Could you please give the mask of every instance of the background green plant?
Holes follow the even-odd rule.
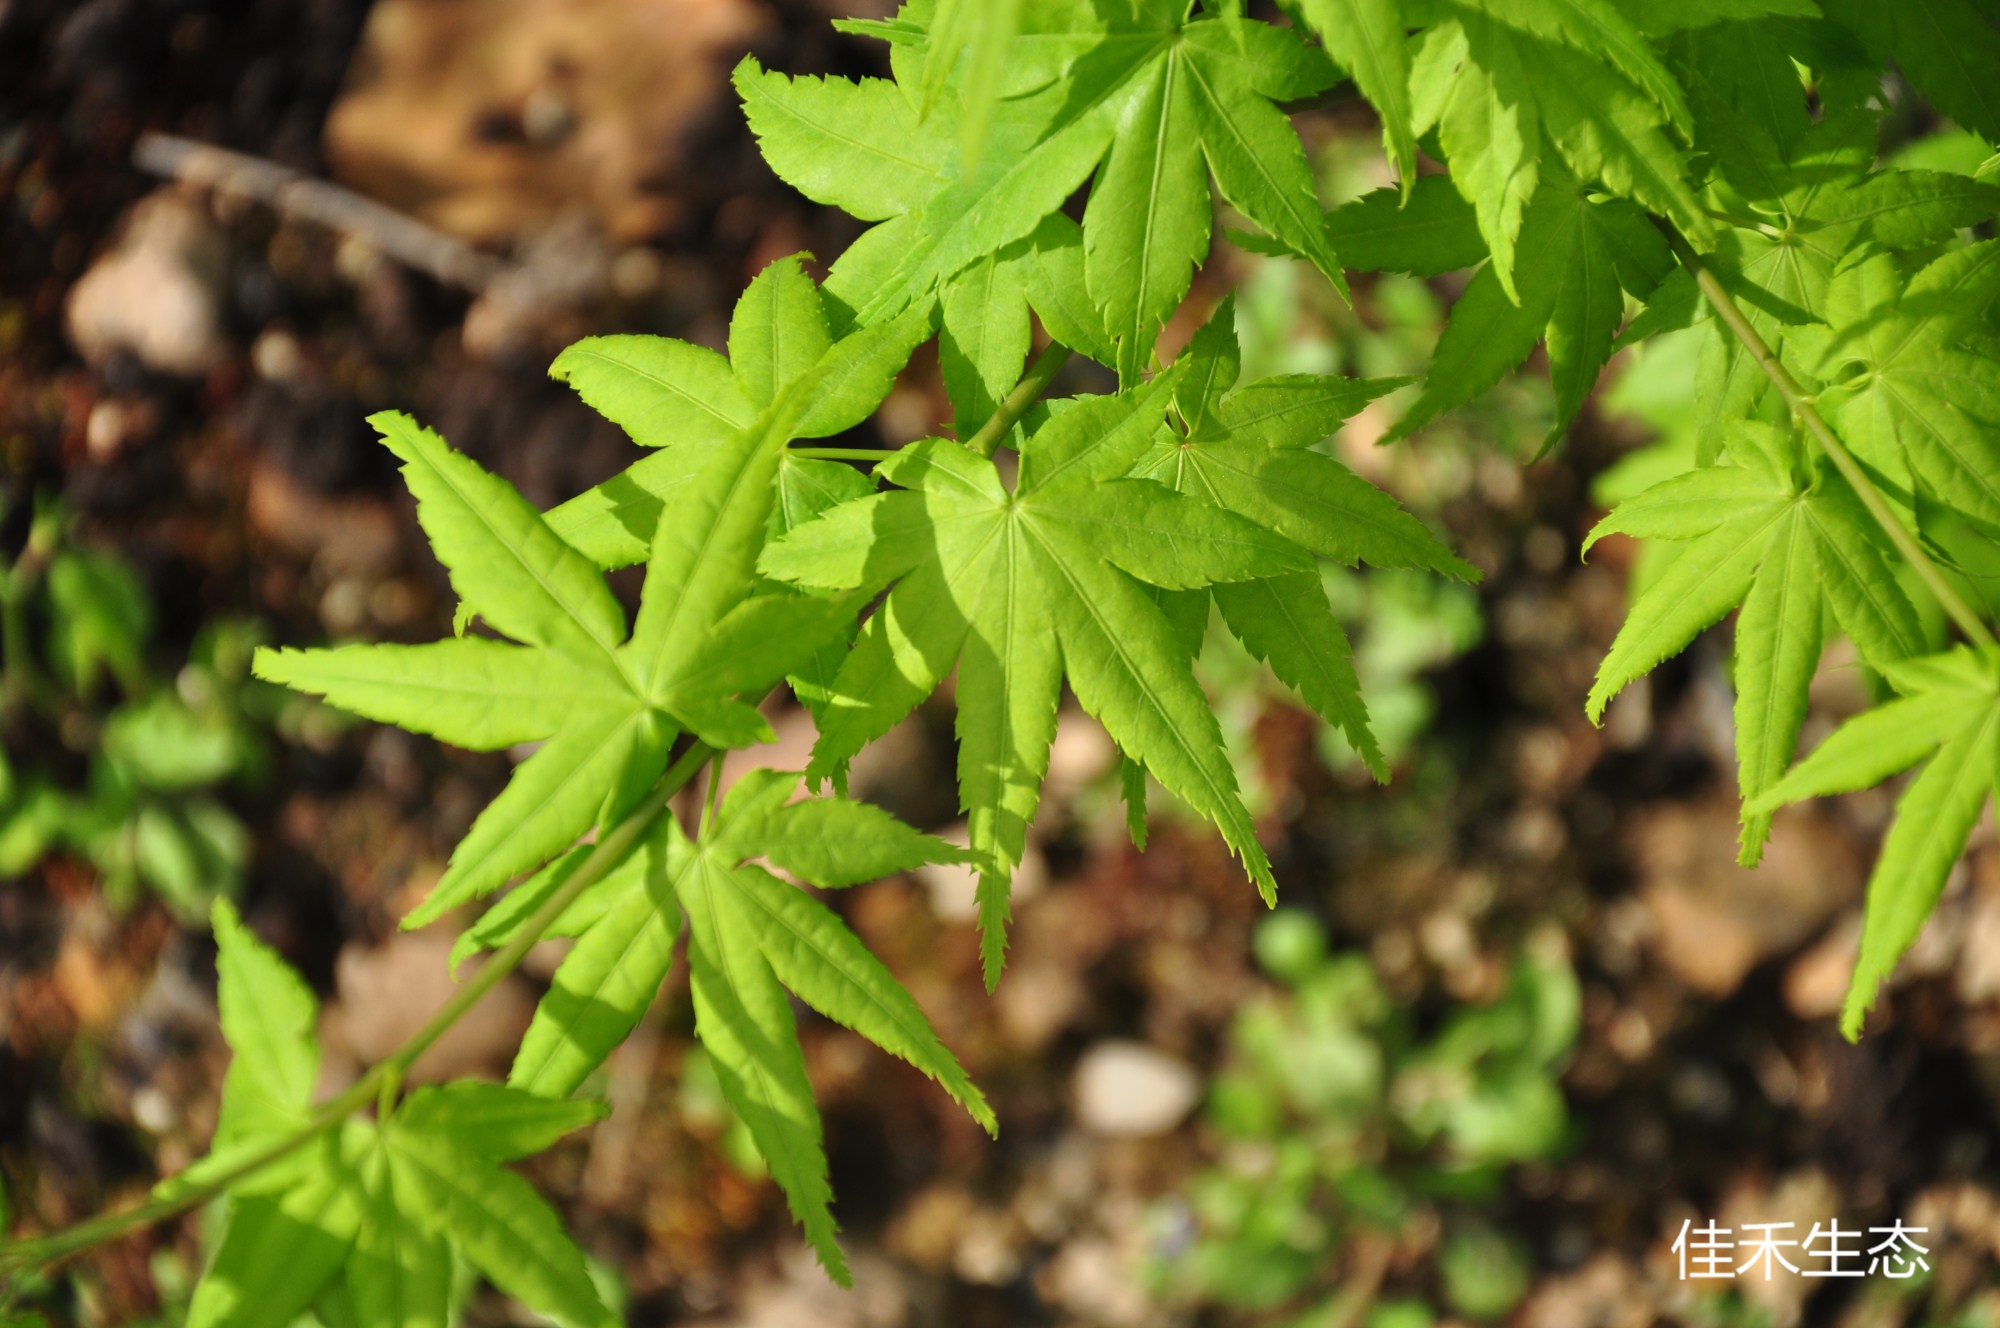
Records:
[[[641,1016],[685,935],[698,1032],[721,1086],[830,1273],[842,1279],[817,1113],[795,1036],[788,991],[929,1072],[989,1129],[992,1115],[910,998],[828,909],[751,860],[831,888],[934,861],[977,867],[988,982],[1003,966],[1010,875],[1022,856],[1065,686],[1117,743],[1135,838],[1154,784],[1215,825],[1267,900],[1278,887],[1193,663],[1214,618],[1388,778],[1323,563],[1478,578],[1421,523],[1325,449],[1351,415],[1405,391],[1391,441],[1447,420],[1544,347],[1557,443],[1615,349],[1676,333],[1694,341],[1692,436],[1594,531],[1664,543],[1586,702],[1593,720],[1629,685],[1733,610],[1744,862],[1754,863],[1782,803],[1875,784],[1916,765],[1870,884],[1866,932],[1843,1024],[1851,1037],[1933,907],[1999,772],[2000,658],[1975,589],[2000,520],[1991,303],[2000,286],[2000,242],[1976,237],[2000,204],[1972,150],[1899,164],[1880,159],[1888,65],[1972,134],[2000,137],[2000,40],[1980,2],[1481,0],[1299,0],[1276,25],[1231,4],[940,1],[843,28],[888,42],[892,80],[794,78],[744,61],[735,83],[771,167],[810,197],[874,224],[814,282],[798,256],[768,266],[738,302],[726,354],[665,338],[597,337],[569,349],[552,370],[649,452],[618,477],[546,513],[404,415],[376,416],[461,601],[458,636],[428,644],[259,653],[256,672],[357,713],[481,750],[536,744],[406,924],[431,923],[521,880],[466,931],[462,949],[497,951],[418,1037],[327,1103],[311,1103],[310,998],[220,905],[225,1024],[237,1049],[216,1150],[138,1209],[8,1248],[11,1267],[38,1266],[226,1193],[228,1225],[190,1308],[191,1322],[443,1322],[451,1257],[563,1324],[612,1320],[554,1214],[504,1165],[598,1114],[570,1096]],[[1160,339],[1210,252],[1219,203],[1230,243],[1309,264],[1341,296],[1352,271],[1429,279],[1471,269],[1419,385],[1365,361],[1371,379],[1247,366],[1237,310],[1226,299],[1181,351]],[[849,760],[955,672],[965,852],[839,796]],[[544,935],[576,935],[506,1087],[466,1084],[401,1093],[403,1071]],[[1325,206],[1285,110],[1349,80],[1377,111],[1399,184]],[[872,414],[917,346],[935,337],[955,433],[886,454],[822,445]],[[1894,692],[1795,764],[1807,685],[1836,632]],[[804,776],[759,771],[723,795],[715,754],[770,738],[759,702],[781,683],[811,711],[821,737]],[[1116,394],[1043,399],[1076,354],[1116,372]],[[1507,1299],[1464,1291],[1502,1260],[1471,1244],[1442,1271],[1476,1313]],[[1440,1074],[1484,1062],[1491,1030],[1429,1044]],[[630,623],[600,573],[642,562],[645,585]],[[665,807],[705,768],[707,808],[689,831]],[[1395,1128],[1463,1136],[1442,1098]],[[1510,1078],[1550,1104],[1547,1058]]]
[[[1512,1308],[1529,1281],[1524,1255],[1485,1212],[1510,1166],[1558,1157],[1571,1131],[1558,1079],[1578,1032],[1580,995],[1566,958],[1546,947],[1523,949],[1502,994],[1487,1004],[1454,1005],[1430,1028],[1419,1028],[1411,1008],[1383,991],[1365,954],[1329,952],[1324,929],[1304,914],[1282,910],[1261,923],[1254,940],[1258,961],[1283,989],[1244,1008],[1232,1024],[1223,1070],[1211,1086],[1205,1119],[1221,1148],[1220,1162],[1189,1181],[1184,1211],[1168,1208],[1155,1215],[1164,1232],[1153,1278],[1179,1297],[1254,1311],[1284,1311],[1279,1321],[1298,1324],[1383,1319],[1430,1321],[1413,1302],[1374,1305],[1375,1286],[1328,1284],[1347,1251],[1372,1240],[1380,1257],[1347,1259],[1346,1267],[1379,1271],[1388,1251],[1416,1232],[1440,1228],[1438,1307],[1476,1318],[1496,1318]]]
[[[267,733],[295,698],[250,676],[252,653],[264,640],[259,625],[232,620],[211,624],[193,643],[186,661],[170,678],[157,676],[148,661],[153,609],[134,570],[114,555],[78,542],[59,504],[38,505],[24,549],[11,566],[0,565],[0,610],[6,625],[0,682],[8,744],[0,754],[0,879],[18,879],[51,852],[71,852],[91,862],[114,906],[129,907],[142,887],[157,893],[185,923],[203,922],[211,899],[236,893],[248,859],[248,834],[217,794],[231,785],[250,786],[267,766]]]

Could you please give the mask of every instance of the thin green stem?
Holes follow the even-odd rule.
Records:
[[[1040,396],[1072,355],[1072,350],[1053,342],[1033,362],[1017,385],[999,405],[994,413],[964,444],[981,457],[991,458],[1006,435]]]
[[[1873,519],[1968,641],[1988,651],[2000,644],[1990,629],[1967,603],[1897,515],[1886,498],[1816,408],[1815,395],[1806,391],[1765,341],[1721,282],[1704,264],[1684,237],[1669,226],[1665,232],[1678,257],[1721,320],[1785,400],[1786,404],[1854,490]]]
[[[799,458],[844,461],[879,462],[895,454],[881,449],[866,449],[821,447],[791,447],[786,450],[788,455]]]
[[[557,890],[533,913],[513,939],[480,968],[427,1023],[387,1057],[373,1065],[345,1091],[323,1104],[299,1130],[247,1155],[198,1182],[177,1188],[125,1212],[106,1215],[36,1240],[20,1242],[0,1250],[0,1264],[22,1270],[43,1267],[202,1205],[245,1177],[288,1156],[342,1124],[350,1116],[394,1091],[413,1063],[467,1011],[511,973],[547,930],[577,897],[616,866],[667,810],[667,799],[685,785],[714,754],[706,744],[696,743],[672,765],[634,810],[603,835]]]

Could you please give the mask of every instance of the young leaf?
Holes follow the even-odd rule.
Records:
[[[1269,870],[1241,804],[1213,717],[1157,608],[1130,577],[1169,587],[1197,586],[1298,570],[1310,564],[1297,545],[1221,508],[1149,480],[1120,478],[1146,452],[1179,376],[1173,371],[1136,392],[1085,401],[1054,415],[1024,446],[1018,486],[1010,493],[993,464],[939,439],[913,444],[877,469],[904,490],[849,503],[769,546],[763,564],[766,572],[813,587],[895,589],[862,631],[841,673],[809,774],[826,778],[917,703],[958,663],[961,802],[971,816],[972,845],[989,877],[1004,881],[1019,860],[1046,762],[1060,680],[1066,675],[1083,705],[1165,784],[1218,825],[1263,891],[1272,889]],[[988,934],[989,965],[997,958],[998,938]]]
[[[322,695],[337,705],[477,748],[546,739],[474,825],[430,896],[404,922],[416,927],[548,860],[658,775],[675,736],[687,729],[726,747],[768,739],[768,725],[740,696],[755,695],[811,658],[853,620],[851,604],[756,586],[754,565],[771,516],[785,442],[816,421],[829,428],[877,402],[929,318],[924,311],[836,342],[828,340],[818,293],[794,259],[774,263],[745,294],[732,329],[743,396],[762,405],[754,421],[705,450],[671,446],[661,457],[698,456],[652,515],[651,557],[631,638],[600,574],[510,487],[400,417],[377,417],[420,493],[420,515],[472,610],[528,644],[455,640],[414,647],[363,646],[331,651],[259,651],[257,675]],[[633,382],[593,389],[623,412],[642,409]]]
[[[414,1185],[399,1175],[390,1152],[377,1146],[365,1163],[366,1201],[355,1243],[346,1263],[343,1281],[356,1324],[363,1328],[449,1328],[453,1273],[450,1245],[417,1216],[423,1209]]]
[[[1429,278],[1479,264],[1488,252],[1472,207],[1444,175],[1419,176],[1402,194],[1391,188],[1373,191],[1334,210],[1327,219],[1328,230],[1348,267],[1363,271],[1395,271]]]
[[[1446,411],[1479,396],[1528,356],[1537,342],[1546,339],[1557,414],[1548,441],[1552,443],[1577,413],[1609,357],[1622,315],[1624,293],[1650,294],[1672,267],[1665,241],[1637,209],[1621,201],[1593,202],[1573,183],[1551,178],[1538,190],[1520,231],[1518,290],[1510,300],[1496,263],[1480,268],[1455,305],[1426,378],[1423,393],[1388,436],[1405,437]]]
[[[1386,567],[1419,567],[1470,580],[1478,576],[1387,495],[1317,448],[1359,407],[1402,384],[1402,380],[1352,380],[1294,375],[1239,386],[1233,302],[1226,298],[1191,344],[1181,366],[1188,372],[1176,400],[1188,434],[1166,432],[1137,462],[1132,473],[1211,501],[1262,527],[1281,533],[1319,556]],[[1300,573],[1214,586],[1213,599],[1234,635],[1327,721],[1338,725],[1378,779],[1387,779],[1388,767],[1370,730],[1347,640],[1314,574]],[[1190,656],[1206,617],[1206,603],[1190,603],[1192,639],[1183,653]]]
[[[1412,72],[1414,112],[1419,132],[1435,124],[1455,182],[1476,211],[1500,289],[1510,302],[1519,302],[1518,272],[1533,265],[1517,261],[1516,248],[1528,207],[1549,171],[1544,147],[1552,147],[1569,174],[1669,217],[1699,244],[1714,237],[1714,226],[1690,186],[1682,153],[1668,135],[1669,125],[1685,136],[1693,124],[1680,87],[1641,38],[1610,5],[1594,0],[1534,0],[1521,4],[1444,4],[1442,21],[1423,34]]]
[[[1329,376],[1288,375],[1237,385],[1233,301],[1224,300],[1183,362],[1189,382],[1209,385],[1200,404],[1181,414],[1201,422],[1186,435],[1158,434],[1136,460],[1131,473],[1222,506],[1257,526],[1279,533],[1317,555],[1352,565],[1422,568],[1469,582],[1479,576],[1395,501],[1318,448],[1357,410],[1408,381],[1401,379],[1347,379]]]
[[[888,323],[833,340],[824,296],[793,256],[771,264],[747,288],[732,322],[732,345],[743,347],[737,364],[705,349],[662,338],[592,338],[575,344],[558,357],[551,370],[641,445],[664,450],[546,513],[549,527],[604,571],[641,562],[649,556],[664,500],[692,484],[716,451],[761,425],[764,438],[775,443],[774,425],[791,438],[815,438],[840,433],[864,421],[886,397],[914,349],[932,330],[930,306],[914,307]],[[779,352],[760,344],[759,331],[785,334]],[[782,458],[781,469],[794,475],[788,492],[796,493],[798,459]],[[689,401],[714,407],[704,414],[691,414]]]
[[[919,124],[910,92],[870,81],[803,81],[764,71],[748,58],[733,75],[750,123],[774,171],[815,200],[839,206],[864,219],[887,218],[846,252],[829,277],[829,289],[839,291],[859,324],[873,325],[923,301],[971,264],[1026,237],[1083,182],[1107,145],[1112,125],[1100,107],[1103,96],[1123,81],[1121,70],[1080,70],[1073,86],[1003,100],[996,109],[975,171],[964,173],[956,160],[957,118],[946,105]],[[902,105],[878,122],[904,160],[893,169],[840,169],[852,156],[850,126],[865,121],[892,96]],[[938,183],[918,201],[911,186],[913,175],[931,175]],[[853,279],[857,264],[869,269],[866,281]],[[795,113],[810,97],[813,114]]]
[[[664,817],[659,830],[633,849],[626,862],[586,892],[599,900],[596,919],[581,930],[579,940],[562,961],[534,1015],[509,1074],[509,1086],[546,1097],[567,1097],[632,1032],[652,1002],[669,970],[681,914],[667,857],[667,834]]]
[[[954,147],[944,117],[924,116],[896,84],[880,79],[850,80],[766,73],[753,58],[747,58],[735,70],[733,80],[761,153],[774,172],[815,202],[839,208],[864,221],[880,221],[917,210],[945,183],[945,168]]]
[[[1015,81],[1042,87],[999,101],[975,167],[912,134],[907,151],[937,174],[940,185],[920,206],[855,174],[832,184],[824,174],[837,151],[826,128],[775,108],[826,99],[834,84],[801,86],[747,62],[736,73],[747,111],[775,169],[811,196],[889,220],[847,254],[829,283],[855,295],[859,322],[878,322],[942,286],[981,281],[976,265],[1025,239],[1097,170],[1082,228],[1088,292],[1117,344],[1117,366],[1128,383],[1146,366],[1161,324],[1187,291],[1193,268],[1208,251],[1211,172],[1217,193],[1286,248],[1316,264],[1338,289],[1345,290],[1298,138],[1271,101],[1308,95],[1331,82],[1331,67],[1287,29],[1215,18],[1186,21],[1182,7],[1163,0],[1144,0],[1134,12],[1101,14],[1077,7],[1027,7],[1015,45],[1026,54]],[[843,106],[826,121],[850,122],[886,93],[878,87],[849,83]]]
[[[928,116],[963,59],[961,152],[968,170],[976,167],[984,147],[986,133],[995,105],[1002,95],[1008,57],[1021,23],[1024,0],[938,0],[933,12],[925,61],[920,110]]]
[[[594,410],[620,425],[639,446],[660,448],[682,443],[692,448],[715,446],[753,422],[756,409],[726,359],[708,348],[665,337],[616,335],[586,338],[567,347],[550,366],[550,377],[568,383]]]
[[[796,773],[758,770],[740,780],[695,841],[670,820],[640,850],[647,867],[617,884],[619,894],[566,959],[539,1010],[510,1082],[553,1097],[569,1093],[635,1025],[658,989],[685,909],[697,1028],[732,1106],[744,1121],[829,1273],[845,1281],[845,1267],[834,1239],[818,1120],[785,989],[933,1077],[987,1129],[995,1128],[991,1111],[905,990],[824,905],[744,860],[760,854],[809,882],[838,886],[931,862],[961,860],[961,852],[870,807],[837,799],[787,802],[799,781]],[[541,1119],[542,1130],[583,1123],[573,1108]],[[414,1098],[407,1117],[429,1120],[439,1111]],[[475,1126],[475,1141],[494,1130]]]
[[[403,463],[403,475],[418,503],[418,518],[466,607],[514,639],[588,660],[608,654],[624,636],[624,615],[597,571],[548,529],[538,513],[503,480],[488,473],[402,413],[385,411],[369,418],[385,444]]]
[[[1850,1040],[1856,1039],[1879,990],[1935,908],[1947,879],[2000,776],[2000,660],[1967,647],[1886,668],[1885,675],[1903,697],[1852,719],[1753,804],[1759,813],[1802,798],[1869,786],[1918,761],[1925,763],[1898,800],[1896,816],[1869,882],[1861,952],[1842,1013],[1842,1030]]]
[[[1917,615],[1863,525],[1858,500],[1827,464],[1806,468],[1790,438],[1770,426],[1745,422],[1732,433],[1729,449],[1739,464],[1693,471],[1661,483],[1621,505],[1596,526],[1584,548],[1609,532],[1680,541],[1685,546],[1662,577],[1632,606],[1590,693],[1588,709],[1594,721],[1621,687],[1674,653],[1739,602],[1735,680],[1739,783],[1746,804],[1742,851],[1745,866],[1755,864],[1769,829],[1769,816],[1751,810],[1790,764],[1805,713],[1806,690],[1822,652],[1822,621],[1828,609],[1870,663],[1883,668],[1923,648]]]
[[[1840,333],[1824,342],[1819,367],[1836,384],[1826,392],[1826,408],[1859,457],[1905,496],[1920,486],[1989,536],[2000,531],[2000,445],[1993,421],[2000,421],[2000,365],[1966,343],[1980,317],[2000,293],[2000,241],[1986,241],[1942,256],[1906,280],[1889,255],[1869,256],[1842,269],[1830,287],[1829,304],[1839,318]]]
[[[545,1150],[564,1135],[603,1119],[609,1109],[599,1101],[557,1101],[488,1082],[466,1080],[416,1089],[400,1107],[396,1119],[402,1129],[447,1135],[470,1152],[495,1162],[514,1161]]]

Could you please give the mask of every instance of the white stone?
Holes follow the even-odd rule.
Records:
[[[1188,1065],[1152,1047],[1136,1042],[1106,1041],[1089,1048],[1080,1061],[1074,1074],[1073,1091],[1077,1118],[1084,1128],[1099,1135],[1118,1137],[1151,1137],[1169,1132],[1184,1120],[1201,1095],[1198,1077]]]
[[[229,260],[226,238],[199,204],[169,187],[147,197],[134,206],[115,247],[97,261],[70,291],[66,318],[70,339],[84,359],[97,366],[118,350],[127,350],[156,372],[199,377],[228,354],[221,307]]]

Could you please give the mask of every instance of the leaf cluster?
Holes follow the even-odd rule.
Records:
[[[1101,722],[1120,752],[1135,838],[1154,785],[1214,825],[1267,901],[1278,885],[1192,663],[1212,619],[1387,779],[1345,632],[1319,576],[1329,562],[1474,581],[1478,574],[1330,445],[1346,421],[1414,385],[1389,439],[1413,436],[1544,349],[1557,443],[1616,351],[1674,331],[1699,339],[1692,464],[1623,502],[1590,534],[1657,541],[1656,576],[1633,604],[1586,703],[1590,717],[1732,610],[1744,858],[1754,862],[1781,802],[1871,784],[1918,765],[1875,873],[1849,1032],[1934,904],[1994,781],[1995,647],[1964,586],[2000,526],[2000,377],[1991,307],[2000,282],[1994,175],[1900,166],[1882,158],[1886,67],[1974,133],[2000,136],[2000,53],[1984,0],[1680,0],[1286,0],[1287,23],[1253,20],[1239,0],[912,0],[891,17],[839,25],[886,45],[888,77],[845,79],[738,66],[733,82],[767,163],[806,196],[870,225],[815,281],[803,255],[777,260],[748,283],[720,349],[649,335],[585,339],[551,369],[641,449],[628,469],[546,512],[406,415],[375,416],[461,603],[454,635],[431,643],[258,652],[257,676],[463,748],[528,752],[405,925],[457,924],[459,958],[490,949],[504,967],[541,936],[573,937],[505,1085],[387,1091],[373,1123],[313,1116],[310,997],[222,912],[224,1019],[237,1053],[216,1153],[182,1185],[229,1191],[234,1218],[195,1303],[201,1322],[275,1321],[304,1306],[355,1324],[436,1322],[455,1260],[562,1323],[603,1319],[577,1252],[509,1164],[596,1114],[573,1097],[644,1014],[683,949],[699,1036],[719,1083],[830,1274],[845,1278],[792,997],[921,1068],[988,1129],[992,1112],[907,992],[814,895],[937,861],[976,868],[987,982],[1000,979],[1012,873],[1023,857],[1064,695]],[[1309,374],[1245,380],[1231,300],[1181,316],[1220,230],[1245,251],[1294,259],[1344,296],[1350,272],[1467,273],[1423,383]],[[932,694],[951,693],[965,851],[845,796],[849,763]],[[1395,184],[1355,199],[1325,200],[1290,112],[1350,86],[1375,108]],[[932,340],[950,419],[896,451],[804,445],[859,429]],[[1795,762],[1813,676],[1840,637],[1895,695]],[[755,748],[789,692],[818,733],[805,771],[708,772],[706,811],[680,819],[663,806],[713,754]],[[1117,391],[1038,400],[1075,355],[1114,371]],[[1460,1153],[1484,1120],[1444,1110],[1403,1126]],[[1446,1035],[1456,1071],[1497,1048],[1492,1029]],[[643,566],[634,612],[604,576]]]

